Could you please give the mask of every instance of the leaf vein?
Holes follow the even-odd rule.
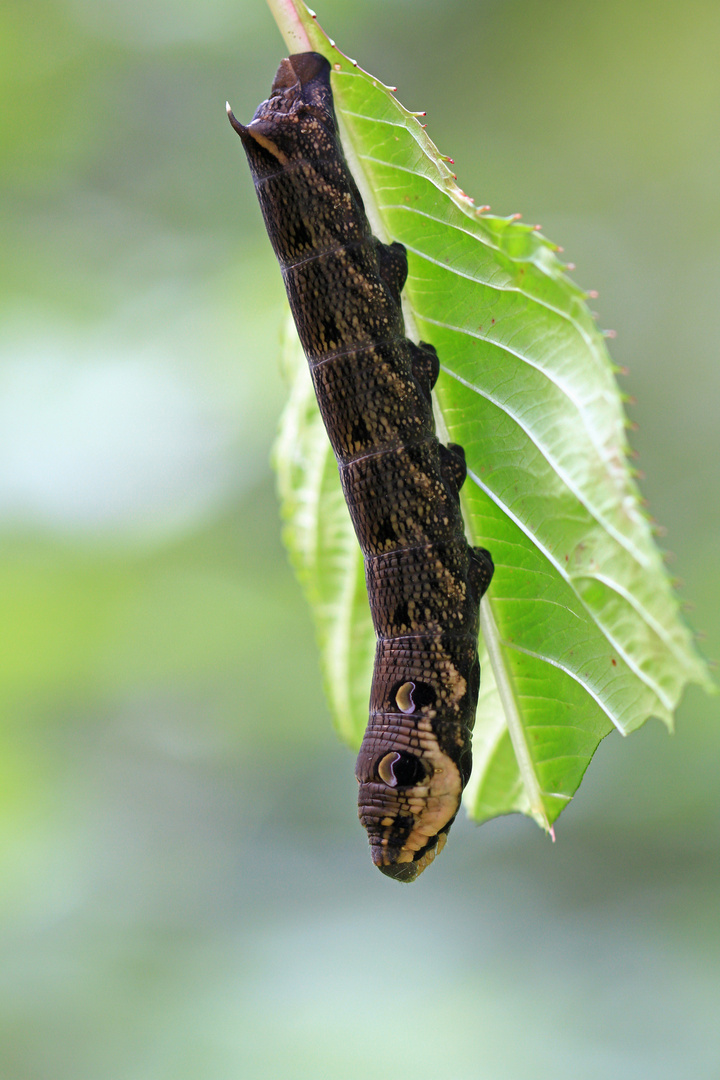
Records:
[[[542,543],[496,494],[483,483],[474,471],[468,469],[468,475],[476,484],[522,531],[528,538],[545,556],[572,589],[572,580],[562,566]],[[609,642],[628,666],[668,709],[673,707],[663,691],[632,659],[603,623],[601,616],[588,608],[579,594],[575,593],[579,601],[598,625],[602,627],[603,633]],[[545,661],[564,670],[563,665],[510,642],[505,642],[506,646]],[[567,672],[582,685],[594,696],[593,692],[581,678],[575,676],[568,668]]]

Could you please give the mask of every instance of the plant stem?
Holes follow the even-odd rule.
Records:
[[[293,0],[266,0],[278,27],[291,54],[299,52],[311,51],[312,46],[308,36],[300,20],[296,9]]]

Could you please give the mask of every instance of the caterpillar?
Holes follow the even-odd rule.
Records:
[[[321,413],[337,460],[344,494],[364,558],[369,601],[377,640],[368,723],[356,764],[359,818],[367,830],[373,863],[386,875],[403,882],[413,881],[443,847],[471,771],[471,738],[480,681],[477,647],[480,599],[493,577],[493,563],[488,551],[467,545],[458,493],[467,473],[463,448],[438,442],[430,395],[439,373],[439,359],[433,346],[406,338],[400,296],[407,277],[407,253],[400,243],[383,244],[372,234],[361,197],[340,147],[327,59],[310,51],[281,62],[269,94],[247,127],[238,122],[227,105],[229,121],[242,140],[269,237],[279,262],[292,312],[309,365]]]

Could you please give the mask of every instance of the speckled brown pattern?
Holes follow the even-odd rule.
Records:
[[[360,819],[368,831],[373,860],[384,873],[400,881],[413,881],[443,846],[471,771],[470,743],[480,678],[477,650],[479,601],[494,572],[488,552],[467,546],[457,493],[466,475],[462,448],[440,446],[434,431],[430,393],[440,368],[434,348],[407,340],[399,298],[407,275],[406,250],[398,243],[386,246],[372,236],[357,187],[348,169],[338,141],[327,60],[315,53],[296,54],[281,63],[269,97],[246,128],[229,114],[245,148],[267,229],[281,268],[298,332],[310,366],[319,405],[339,466],[342,485],[365,561],[370,606],[378,640],[367,728],[357,763]]]

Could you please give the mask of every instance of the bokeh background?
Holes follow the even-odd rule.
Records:
[[[5,1080],[159,1080],[413,1076],[413,1080],[622,1080],[720,1077],[720,704],[691,688],[681,705],[673,738],[655,721],[628,739],[607,738],[550,843],[531,822],[514,816],[476,828],[459,820],[442,860],[409,889],[373,871],[356,815],[352,753],[336,741],[323,698],[310,618],[282,552],[269,456],[283,394],[277,354],[285,301],[240,148],[225,119],[225,99],[246,120],[267,91],[284,48],[263,0],[4,0],[0,13],[1,296],[0,459],[2,643],[0,658],[0,1076]],[[454,160],[462,188],[500,213],[520,212],[563,246],[581,285],[599,290],[599,325],[617,330],[612,353],[625,366],[644,492],[661,523],[708,656],[720,655],[718,408],[720,401],[720,6],[713,0],[560,0],[326,1],[319,19],[342,48],[428,115],[429,133]]]

